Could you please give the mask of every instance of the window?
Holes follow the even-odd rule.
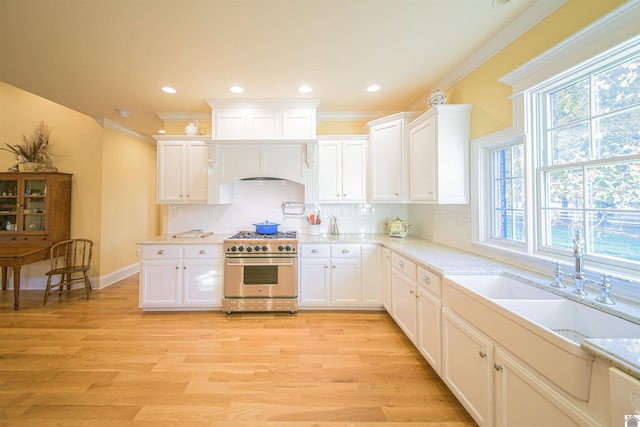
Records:
[[[640,55],[636,55],[607,62],[602,61],[571,80],[553,83],[536,92],[538,109],[536,117],[539,125],[538,156],[540,162],[537,166],[539,199],[538,214],[539,250],[565,253],[572,249],[575,230],[581,231],[585,241],[585,256],[606,264],[640,264]]]
[[[492,187],[491,200],[493,201],[491,234],[492,238],[502,242],[525,243],[525,219],[524,166],[524,143],[506,146],[491,150]]]

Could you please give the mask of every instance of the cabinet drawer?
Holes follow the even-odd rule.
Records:
[[[19,235],[12,232],[10,235],[8,232],[0,232],[0,242],[6,242],[15,243],[19,242],[26,243],[46,243],[48,239],[48,235]]]
[[[299,250],[301,257],[306,258],[329,258],[330,254],[330,245],[326,244],[317,244],[309,245],[305,244],[303,245],[299,245]]]
[[[402,272],[406,276],[410,279],[416,281],[416,264],[408,259],[394,252],[392,254],[392,267],[397,270]]]
[[[142,248],[142,259],[176,259],[181,258],[182,254],[182,247],[178,245],[144,245]]]
[[[185,245],[184,248],[184,258],[195,259],[205,259],[218,258],[222,257],[222,251],[219,245]]]
[[[331,244],[331,258],[361,258],[361,246],[358,244]]]
[[[417,266],[417,280],[419,285],[425,288],[433,294],[441,298],[441,277],[423,267],[424,266]]]

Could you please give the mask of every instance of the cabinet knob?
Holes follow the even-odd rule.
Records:
[[[414,292],[413,290],[412,290],[410,290],[410,294],[412,294],[413,296]]]
[[[201,249],[199,252],[199,254],[200,254],[202,255],[207,253],[205,249]]]
[[[336,194],[336,197],[340,197],[340,194]]]
[[[428,276],[426,275],[424,276],[423,277],[423,282],[424,282],[428,284],[430,283],[430,280]]]
[[[487,355],[484,351],[480,350],[479,352],[479,356],[482,358],[486,358],[487,356]]]
[[[317,249],[312,249],[311,252],[312,253],[317,254],[315,253],[319,253],[319,250]]]
[[[344,195],[343,193],[343,197],[347,197],[346,192]]]
[[[400,267],[404,267],[404,265],[403,261],[399,261],[398,264]]]
[[[344,254],[349,253],[349,250],[347,249],[342,249],[342,253]]]
[[[165,251],[161,249],[162,250],[158,250],[157,253],[159,255],[164,255],[165,253]]]
[[[494,363],[494,369],[497,371],[502,371],[503,367],[500,365],[496,363]]]

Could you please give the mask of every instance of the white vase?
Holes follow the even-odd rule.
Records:
[[[186,135],[197,135],[198,133],[198,122],[197,120],[195,121],[189,122],[187,126],[185,127],[185,131]]]

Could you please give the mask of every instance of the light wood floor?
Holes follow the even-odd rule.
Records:
[[[42,308],[43,291],[23,291],[20,311],[13,312],[11,291],[0,291],[0,426],[260,426],[297,427],[408,426],[451,427],[474,426],[473,421],[385,312],[300,312],[296,315],[260,313],[228,316],[220,312],[145,313],[139,309],[137,275],[93,293],[88,302],[81,293],[51,298],[47,306]]]

